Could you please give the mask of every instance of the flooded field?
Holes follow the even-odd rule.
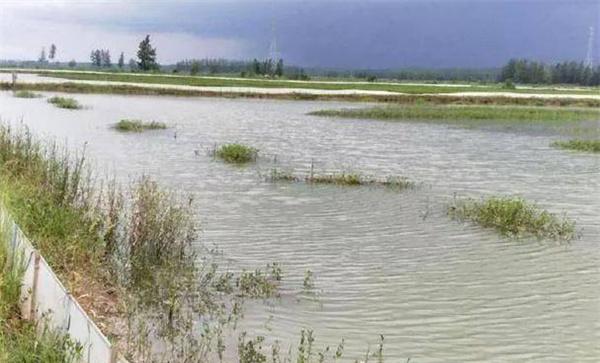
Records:
[[[34,132],[79,148],[86,142],[88,153],[105,175],[114,173],[124,182],[146,173],[172,189],[194,195],[203,231],[198,248],[218,249],[224,265],[233,271],[262,267],[271,262],[281,262],[284,274],[281,298],[248,304],[238,330],[282,340],[283,351],[298,339],[301,328],[313,329],[319,346],[336,346],[344,337],[346,357],[361,358],[369,346],[374,350],[381,334],[385,336],[385,361],[437,362],[494,361],[598,361],[600,354],[600,156],[551,148],[550,143],[562,137],[555,130],[541,126],[468,128],[437,124],[331,119],[305,115],[312,111],[361,105],[314,102],[95,95],[73,95],[85,108],[77,111],[55,108],[43,98],[19,99],[6,92],[0,93],[0,116],[4,122],[27,124]],[[494,231],[448,219],[445,208],[455,195],[477,198],[492,195],[519,195],[557,214],[565,213],[576,221],[582,237],[567,244],[533,240],[516,241],[501,237]],[[304,184],[269,183],[264,180],[273,167],[306,174],[313,163],[316,171],[354,171],[377,177],[405,176],[421,185],[414,190],[396,191],[378,187],[313,186]],[[242,167],[227,165],[208,157],[207,150],[227,142],[241,142],[260,149],[258,164]],[[171,128],[136,134],[121,134],[110,128],[122,118],[164,122]],[[302,284],[308,269],[314,274],[314,288],[307,292]]]

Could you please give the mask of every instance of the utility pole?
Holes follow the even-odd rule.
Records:
[[[594,28],[592,25],[589,29],[589,35],[587,49],[587,53],[585,63],[586,66],[592,68],[594,65],[594,34],[595,36]]]

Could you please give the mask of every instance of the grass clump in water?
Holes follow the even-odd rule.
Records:
[[[14,97],[21,98],[36,98],[43,97],[39,94],[28,90],[20,90],[13,93]]]
[[[168,128],[165,123],[153,121],[149,122],[144,122],[140,120],[130,119],[121,119],[114,127],[116,130],[124,132],[142,132],[148,130],[160,130]]]
[[[257,157],[258,153],[257,149],[249,146],[237,143],[232,143],[230,144],[226,144],[219,147],[214,150],[213,154],[217,157],[228,163],[239,164],[243,164],[255,161]]]
[[[469,106],[444,105],[410,105],[380,106],[365,108],[356,108],[336,110],[322,110],[309,113],[311,115],[331,117],[385,120],[426,120],[433,121],[463,120],[520,121],[569,121],[600,120],[600,114],[598,110],[588,109],[536,107]]]
[[[299,176],[295,175],[290,172],[282,171],[274,168],[266,179],[271,182],[304,182],[310,184],[328,184],[342,186],[364,186],[366,185],[381,186],[400,189],[407,189],[414,188],[417,184],[404,177],[389,177],[383,180],[370,177],[357,173],[338,173],[317,175],[312,173],[306,176]]]
[[[568,141],[556,141],[551,144],[551,146],[560,148],[565,149],[588,152],[600,153],[600,140],[570,140]]]
[[[73,98],[65,97],[60,97],[56,96],[49,99],[48,98],[48,102],[55,105],[57,107],[67,109],[80,109],[83,107],[82,106],[78,101]]]
[[[484,227],[494,228],[502,234],[508,236],[518,238],[529,236],[534,236],[540,239],[548,238],[555,240],[568,241],[576,237],[575,223],[565,217],[562,218],[545,210],[541,210],[535,205],[529,203],[522,198],[502,197],[492,197],[481,201],[470,199],[462,201],[456,201],[448,209],[448,214],[455,219],[472,221]]]

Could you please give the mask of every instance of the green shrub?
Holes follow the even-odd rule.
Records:
[[[21,98],[34,98],[43,97],[39,94],[35,93],[31,91],[25,90],[22,90],[14,92],[14,97]]]
[[[379,106],[363,108],[352,108],[336,110],[322,110],[309,113],[309,115],[333,117],[398,121],[407,120],[442,121],[447,122],[452,120],[464,121],[462,120],[482,121],[486,120],[499,121],[587,121],[600,119],[600,111],[591,109],[536,107],[505,106],[438,105],[423,104],[416,104],[412,105],[399,105]]]
[[[73,99],[74,98],[60,97],[56,96],[49,99],[48,98],[48,102],[55,105],[57,107],[67,109],[81,109],[82,107],[77,100]]]
[[[258,150],[252,147],[237,143],[230,144],[226,144],[219,147],[214,153],[215,156],[219,158],[228,163],[243,164],[251,162],[256,160],[258,152]]]
[[[561,218],[545,210],[540,210],[536,205],[531,204],[520,198],[502,197],[492,197],[488,199],[479,201],[471,199],[456,202],[448,208],[448,214],[455,219],[472,221],[484,227],[494,228],[502,234],[517,238],[529,236],[534,236],[540,239],[547,238],[567,241],[576,237],[575,223],[565,218]]]
[[[565,149],[588,152],[596,153],[600,153],[600,140],[571,140],[567,141],[557,141],[552,143],[551,146],[560,148]]]
[[[144,122],[140,120],[130,119],[121,119],[114,127],[116,130],[124,132],[142,132],[146,130],[160,130],[168,128],[165,123],[153,121],[151,122]]]

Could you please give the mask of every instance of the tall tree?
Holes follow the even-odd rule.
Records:
[[[279,59],[277,62],[275,70],[275,75],[278,77],[282,77],[284,72],[284,66],[283,59]]]
[[[190,70],[190,74],[192,75],[196,75],[200,70],[200,63],[197,61],[193,61]]]
[[[124,66],[124,62],[125,64],[124,58],[124,54],[125,53],[121,52],[118,60],[118,66],[121,70]]]
[[[138,64],[139,68],[144,71],[153,70],[160,68],[156,62],[156,49],[151,46],[150,41],[150,36],[146,35],[145,39],[140,42],[139,47],[137,54],[138,60],[139,58]]]
[[[259,61],[255,58],[252,63],[252,73],[256,75],[258,75],[261,73],[261,69]]]
[[[42,64],[47,62],[46,55],[45,47],[43,47],[40,54],[38,61],[39,63],[43,63]]]
[[[138,66],[136,60],[132,58],[131,57],[128,63],[129,63],[129,67],[130,71],[136,71]]]
[[[50,49],[49,47],[49,52],[48,57],[51,61],[52,60],[55,58],[56,54],[56,48],[55,44],[51,44]]]
[[[101,64],[103,67],[107,67],[109,68],[112,66],[110,52],[107,48],[106,50],[101,50]]]

